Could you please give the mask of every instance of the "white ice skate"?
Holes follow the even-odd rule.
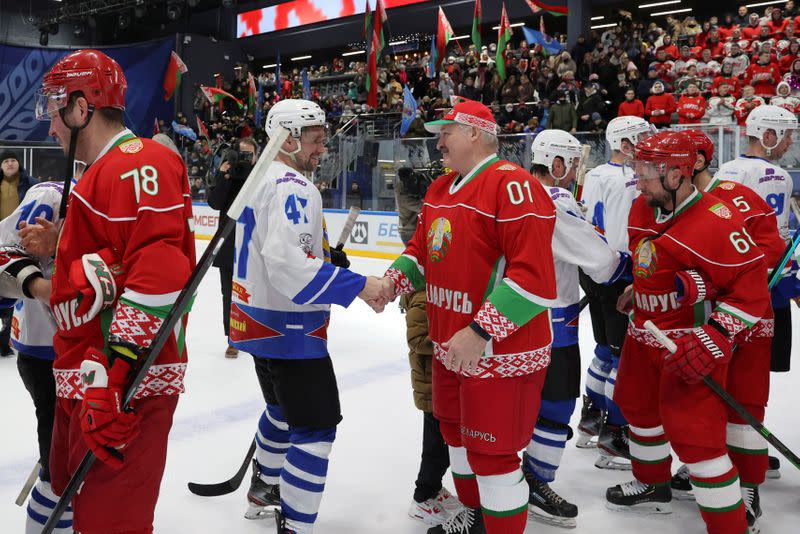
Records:
[[[632,470],[632,466],[629,460],[621,457],[608,455],[604,454],[600,454],[594,465],[600,469],[627,471]]]

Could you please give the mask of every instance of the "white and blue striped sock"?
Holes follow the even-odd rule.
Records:
[[[291,428],[289,432],[291,443],[281,475],[280,483],[282,512],[286,518],[286,526],[300,534],[310,534],[313,530],[325,485],[328,466],[328,459],[336,433],[336,429],[318,430]]]
[[[554,481],[570,432],[568,424],[576,404],[575,399],[560,401],[554,401],[542,400],[539,417],[530,442],[526,449],[527,455],[527,468],[537,479],[548,483]]]
[[[606,397],[605,390],[607,381],[612,368],[612,358],[613,356],[609,347],[601,345],[597,345],[595,349],[595,355],[587,371],[585,383],[585,390],[592,402],[595,408],[602,410],[606,410]]]
[[[257,449],[255,455],[261,478],[266,484],[278,484],[280,476],[290,444],[288,425],[281,409],[278,405],[268,404],[260,419],[256,436]]]
[[[31,496],[28,502],[25,534],[40,534],[49,517],[55,508],[59,498],[53,492],[50,483],[38,480],[32,491]],[[54,534],[72,534],[73,530],[73,513],[71,505],[66,510],[53,531]]]

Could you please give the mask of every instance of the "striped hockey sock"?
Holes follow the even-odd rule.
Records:
[[[280,478],[281,508],[286,520],[286,526],[300,534],[311,533],[316,520],[325,484],[328,467],[328,460],[336,433],[336,429],[316,430],[289,428],[291,443]]]
[[[608,346],[598,345],[595,348],[595,355],[587,371],[585,385],[585,390],[587,395],[591,400],[595,408],[604,411],[606,410],[606,383],[612,368],[612,354]]]
[[[748,528],[741,493],[738,474],[730,459],[726,454],[712,460],[686,464],[690,473],[690,479],[699,509],[706,524],[708,534],[731,534],[746,533]]]
[[[549,483],[553,481],[563,455],[566,443],[571,435],[571,430],[568,425],[576,404],[575,399],[560,401],[554,401],[542,400],[539,417],[536,424],[532,438],[526,449],[527,455],[527,468],[538,480]]]
[[[630,440],[629,445],[633,474],[636,479],[645,484],[661,484],[671,481],[671,459],[669,442],[667,440],[662,426],[647,428],[635,427],[631,425],[629,428],[630,432]]]
[[[727,425],[726,440],[730,458],[738,472],[743,486],[756,487],[764,482],[768,465],[768,454],[767,443],[759,433],[748,424],[729,423]]]
[[[28,502],[25,534],[40,534],[50,515],[55,508],[59,498],[53,492],[49,482],[45,482],[40,479],[32,489],[31,496]],[[72,534],[73,530],[73,512],[70,505],[64,513],[53,531],[54,534]]]
[[[281,409],[278,405],[268,404],[260,419],[256,436],[257,449],[255,455],[261,478],[266,484],[278,484],[281,472],[290,444],[288,425]]]
[[[450,466],[456,491],[461,502],[466,506],[470,508],[480,508],[480,499],[476,477],[469,464],[465,447],[457,447],[449,446]]]
[[[501,475],[483,476],[477,476],[477,484],[479,488],[481,505],[487,534],[522,534],[527,520],[527,509],[529,493],[529,489],[521,470],[517,469],[513,472]]]
[[[612,361],[612,367],[605,385],[605,399],[607,415],[607,423],[620,426],[627,424],[627,423],[618,406],[613,400],[614,391],[620,359],[619,356],[613,356]]]

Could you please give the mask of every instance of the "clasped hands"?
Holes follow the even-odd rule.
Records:
[[[377,313],[381,313],[389,302],[394,301],[396,297],[395,283],[390,278],[386,277],[380,278],[372,276],[368,276],[364,287],[358,296],[363,300]]]

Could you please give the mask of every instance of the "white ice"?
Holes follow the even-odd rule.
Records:
[[[419,464],[423,415],[413,406],[405,338],[405,322],[395,303],[378,317],[359,300],[348,309],[334,308],[329,332],[330,348],[339,382],[344,419],[338,430],[316,532],[323,534],[389,533],[394,534],[424,533],[427,528],[407,516]],[[273,520],[251,521],[243,518],[249,475],[238,491],[225,497],[203,498],[190,494],[186,482],[220,482],[236,472],[252,439],[263,404],[250,355],[242,354],[235,360],[224,359],[226,344],[221,327],[221,302],[218,271],[212,268],[204,280],[189,321],[188,340],[190,363],[186,381],[187,393],[181,397],[170,439],[168,460],[155,520],[156,533],[195,534],[273,533],[275,528]],[[688,534],[705,532],[694,502],[673,501],[673,514],[646,517],[610,512],[604,507],[606,487],[628,480],[631,473],[602,471],[593,466],[597,452],[577,449],[569,442],[553,488],[579,507],[577,533],[641,533]],[[0,451],[0,534],[23,534],[26,510],[12,504],[36,459],[35,422],[32,403],[15,369],[15,358],[0,358]],[[784,459],[781,479],[766,481],[761,490],[764,515],[760,522],[765,534],[800,532],[800,473]],[[773,374],[771,401],[766,425],[791,448],[800,453],[795,370],[787,374]],[[593,349],[589,314],[585,311],[580,322],[583,365],[588,365]],[[382,274],[389,261],[352,257],[353,269],[364,274]],[[555,533],[563,530],[530,521],[526,533]],[[795,312],[795,345],[800,344],[800,319]],[[580,416],[577,409],[572,422],[574,428]],[[453,489],[448,474],[445,484]]]

